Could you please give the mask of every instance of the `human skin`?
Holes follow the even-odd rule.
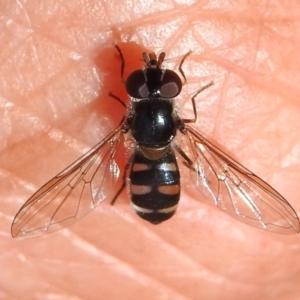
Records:
[[[148,224],[133,213],[127,193],[123,193],[115,205],[102,204],[85,218],[68,228],[43,237],[22,241],[11,239],[10,225],[19,208],[36,190],[95,144],[118,124],[125,110],[107,94],[112,93],[123,99],[127,97],[120,76],[120,61],[112,44],[119,44],[126,60],[125,77],[133,70],[141,67],[141,53],[146,50],[165,51],[167,56],[166,67],[176,69],[182,57],[191,49],[192,53],[183,66],[188,81],[178,99],[181,115],[191,116],[190,96],[203,85],[213,80],[215,85],[197,97],[198,120],[194,127],[200,132],[273,186],[299,211],[300,151],[299,137],[300,91],[298,86],[300,61],[297,51],[300,43],[299,24],[300,3],[296,0],[282,3],[274,1],[241,4],[237,1],[223,2],[221,7],[214,7],[210,1],[187,5],[156,1],[149,6],[146,1],[136,2],[134,6],[116,1],[68,1],[35,1],[9,1],[1,6],[1,63],[0,67],[1,139],[0,171],[1,209],[0,297],[4,299],[194,299],[299,299],[300,255],[300,235],[287,236],[261,231],[236,221],[208,203],[194,187],[189,178],[189,172],[182,167],[182,193],[180,205],[174,217],[159,225]]]

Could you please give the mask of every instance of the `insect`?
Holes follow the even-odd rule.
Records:
[[[220,150],[188,124],[197,121],[196,97],[213,83],[210,83],[198,91],[191,99],[193,107],[194,119],[182,119],[175,106],[176,98],[180,93],[186,78],[182,68],[184,61],[190,53],[186,54],[179,65],[179,72],[183,78],[183,82],[177,73],[162,66],[165,56],[164,52],[157,57],[154,53],[143,53],[144,68],[131,73],[125,83],[127,92],[131,99],[128,109],[119,126],[88,152],[40,188],[21,208],[13,220],[11,231],[13,237],[33,237],[52,232],[75,222],[99,205],[104,199],[114,202],[127,183],[133,207],[138,215],[149,222],[156,224],[169,219],[175,213],[180,197],[180,175],[177,161],[189,168],[192,179],[202,194],[213,201],[217,207],[242,222],[261,229],[284,234],[299,233],[299,220],[295,211],[287,201],[267,183]],[[131,146],[132,154],[126,167],[120,170],[117,157],[123,154],[128,135]],[[116,46],[122,61],[121,75],[123,79],[124,59],[120,48]],[[177,142],[178,136],[184,141],[185,149]]]

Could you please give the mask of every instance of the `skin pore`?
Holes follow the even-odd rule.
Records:
[[[142,51],[166,52],[165,66],[176,71],[184,54],[193,51],[183,66],[188,81],[178,99],[181,116],[188,117],[191,113],[190,96],[202,86],[213,80],[215,84],[197,97],[198,122],[193,126],[218,146],[272,185],[288,200],[299,214],[300,199],[297,187],[300,179],[300,153],[299,134],[300,92],[298,86],[300,61],[298,57],[299,27],[297,20],[300,10],[300,4],[295,0],[280,4],[276,1],[252,2],[241,6],[238,1],[222,2],[222,6],[216,6],[215,2],[161,2],[81,1],[67,2],[54,0],[46,3],[37,1],[12,1],[2,6],[1,65],[0,74],[1,132],[0,179],[1,195],[1,273],[0,295],[8,299],[59,297],[69,299],[225,299],[297,299],[299,290],[300,260],[299,248],[300,236],[284,236],[261,231],[239,223],[208,203],[197,191],[190,179],[188,170],[181,166],[182,192],[180,206],[172,219],[157,226],[147,223],[136,216],[129,204],[129,196],[124,192],[113,207],[105,202],[79,222],[63,230],[44,237],[23,241],[11,239],[10,228],[13,217],[24,202],[40,187],[97,143],[118,124],[124,113],[123,107],[107,95],[111,92],[126,101],[127,97],[120,76],[120,61],[112,44],[119,44],[125,57],[125,79],[131,71],[142,67]]]

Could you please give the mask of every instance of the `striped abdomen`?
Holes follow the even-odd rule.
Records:
[[[168,146],[162,149],[148,148],[142,147],[136,150],[133,157],[131,169],[129,176],[130,180],[130,190],[133,206],[137,214],[144,219],[156,224],[168,219],[175,213],[180,196],[180,176],[175,155],[171,147]]]

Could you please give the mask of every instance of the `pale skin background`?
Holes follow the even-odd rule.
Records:
[[[221,1],[222,6],[214,5],[214,1],[127,1],[126,5],[120,1],[35,1],[1,1],[0,8],[1,44],[0,63],[0,138],[1,214],[0,299],[299,299],[300,257],[300,235],[284,236],[260,231],[235,221],[217,209],[208,205],[190,182],[188,172],[182,169],[183,189],[180,207],[172,219],[158,226],[151,225],[138,218],[131,209],[128,196],[124,193],[114,207],[103,204],[81,221],[68,228],[50,235],[26,241],[13,240],[10,235],[10,225],[15,214],[33,192],[90,148],[115,127],[122,115],[123,109],[107,95],[110,91],[123,99],[127,99],[119,74],[119,60],[111,43],[120,43],[127,63],[125,74],[141,66],[141,52],[145,50],[165,51],[170,60],[166,62],[166,67],[176,69],[183,55],[190,50],[194,51],[184,66],[188,82],[178,100],[183,116],[191,114],[189,97],[200,87],[213,79],[215,84],[196,99],[199,117],[196,127],[202,133],[271,184],[288,199],[299,214],[300,208],[300,196],[298,190],[300,179],[300,90],[299,86],[300,4],[298,0],[278,1]]]

